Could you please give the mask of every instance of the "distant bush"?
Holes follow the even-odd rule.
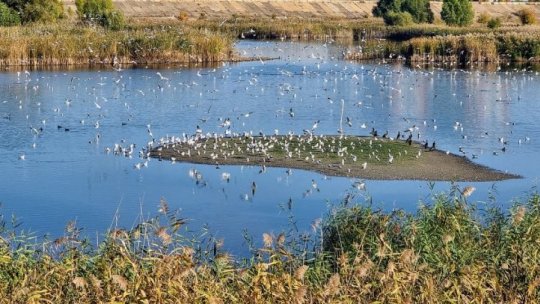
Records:
[[[491,18],[488,13],[483,12],[485,13],[482,13],[478,16],[477,21],[478,23],[483,24],[487,24],[488,22]]]
[[[24,5],[30,0],[0,0],[0,3],[4,3],[6,5],[10,8],[14,10],[18,13],[20,14],[22,12]]]
[[[0,2],[0,26],[11,26],[20,24],[21,22],[20,18],[17,12],[9,7],[4,3]]]
[[[434,15],[427,0],[379,0],[373,10],[373,15],[377,17],[382,17],[387,25],[398,25],[392,22],[403,22],[407,24],[416,23],[432,23],[434,19]],[[402,13],[406,13],[409,15],[397,15]],[[409,16],[411,17],[410,22],[409,21]]]
[[[189,18],[189,14],[185,11],[180,11],[177,16],[177,19],[181,21],[187,21]]]
[[[77,12],[81,20],[88,23],[97,24],[102,26],[113,30],[117,30],[123,28],[125,23],[124,18],[121,12],[114,10],[112,0],[76,0],[75,3],[77,8]]]
[[[109,29],[114,30],[121,30],[125,25],[125,21],[124,17],[122,13],[116,10],[115,10],[106,14],[104,19],[103,26]]]
[[[405,26],[413,24],[414,22],[413,18],[411,14],[407,12],[389,12],[384,16],[384,20],[387,25],[398,26]]]
[[[441,12],[441,16],[447,25],[462,26],[470,25],[472,22],[474,17],[474,13],[471,2],[468,0],[444,0]]]
[[[414,23],[432,23],[434,19],[434,15],[430,7],[429,1],[425,0],[404,0],[401,4],[401,8],[403,12],[408,12],[412,16]]]
[[[488,28],[493,29],[499,28],[501,26],[502,22],[500,18],[498,17],[496,18],[491,18],[487,23]]]
[[[536,15],[533,9],[527,8],[523,9],[521,9],[518,13],[518,15],[522,24],[524,25],[535,24],[536,22]]]
[[[380,0],[376,3],[378,4],[373,8],[372,12],[375,17],[382,17],[386,16],[389,12],[397,12],[401,11],[401,1],[397,0]]]
[[[3,18],[7,18],[10,20],[15,18],[15,24],[34,22],[45,22],[43,23],[53,22],[64,17],[64,9],[61,0],[0,0],[0,4],[2,5],[2,14]],[[10,9],[13,16],[9,17],[9,13],[5,9],[6,7]]]
[[[23,8],[23,22],[42,22],[46,23],[50,22],[54,22],[60,19],[64,18],[64,8],[62,2],[59,0],[31,0],[26,3]]]

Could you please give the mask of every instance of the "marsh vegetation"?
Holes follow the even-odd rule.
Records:
[[[81,231],[73,222],[67,226],[63,237],[53,240],[37,240],[2,221],[0,252],[0,302],[127,302],[290,303],[367,302],[378,301],[400,303],[428,303],[460,300],[466,302],[535,302],[540,300],[540,267],[538,263],[540,251],[536,237],[540,234],[540,197],[535,193],[518,202],[507,212],[478,203],[467,202],[471,189],[454,188],[451,192],[434,195],[429,201],[421,203],[416,214],[398,210],[384,212],[364,204],[354,204],[354,195],[334,208],[324,219],[313,223],[311,232],[301,232],[293,228],[287,232],[257,236],[251,248],[252,255],[243,259],[235,258],[222,249],[223,241],[208,235],[192,240],[185,237],[184,225],[186,221],[162,199],[157,217],[142,220],[132,229],[113,228],[95,246],[81,236]]]

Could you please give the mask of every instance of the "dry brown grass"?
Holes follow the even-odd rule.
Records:
[[[0,247],[0,303],[89,303],[112,302],[147,303],[332,303],[425,303],[537,303],[540,299],[540,243],[540,197],[535,193],[506,213],[496,210],[478,211],[457,188],[447,194],[436,196],[431,203],[422,205],[415,215],[401,211],[383,212],[360,205],[343,206],[333,211],[321,226],[315,225],[312,236],[296,233],[263,236],[264,246],[253,251],[253,256],[243,261],[235,259],[221,249],[222,242],[214,240],[202,243],[198,240],[186,240],[181,233],[184,220],[166,208],[160,207],[161,217],[142,222],[132,230],[113,229],[95,249],[79,237],[79,230],[73,225],[67,225],[65,236],[53,242],[39,242],[7,229],[4,222]]]
[[[0,66],[17,65],[36,66],[95,64],[132,63],[190,63],[213,62],[228,60],[233,57],[231,38],[211,31],[201,31],[182,26],[170,27],[166,26],[158,27],[133,27],[118,31],[111,31],[96,27],[80,27],[70,23],[52,25],[33,25],[0,29],[0,36],[4,39],[0,40]]]

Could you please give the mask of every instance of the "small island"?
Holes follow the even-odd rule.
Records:
[[[198,136],[190,138],[170,138],[160,146],[150,151],[150,157],[182,162],[217,165],[247,165],[260,166],[262,171],[267,167],[291,168],[315,171],[330,176],[342,176],[381,180],[418,180],[441,181],[493,181],[520,178],[520,176],[499,171],[474,163],[465,157],[438,150],[431,146],[423,145],[417,142],[374,137],[328,135],[312,135],[238,136],[228,137],[215,135],[211,136]]]

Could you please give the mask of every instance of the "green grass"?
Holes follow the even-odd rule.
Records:
[[[212,158],[211,161],[222,162],[228,158],[240,160],[254,159],[263,157],[269,160],[296,163],[303,162],[307,163],[316,162],[320,164],[344,164],[361,166],[364,162],[371,164],[389,164],[389,157],[393,157],[393,163],[412,161],[418,157],[419,145],[409,145],[404,141],[369,137],[341,136],[271,136],[243,137],[239,136],[216,139],[212,138],[202,139],[192,145],[184,144],[175,144],[165,147],[165,154],[179,160],[193,160],[199,158]],[[162,156],[161,147],[153,151],[153,156]]]
[[[65,235],[53,241],[39,241],[2,221],[0,233],[0,303],[92,303],[103,302],[158,303],[359,303],[447,303],[451,302],[478,303],[535,303],[540,301],[540,243],[540,196],[534,193],[518,202],[506,212],[490,207],[492,203],[467,203],[467,191],[454,188],[448,193],[442,193],[421,204],[417,212],[411,213],[402,210],[384,211],[375,209],[368,204],[354,202],[354,192],[341,204],[333,208],[323,220],[314,222],[311,232],[302,232],[292,228],[286,233],[275,234],[264,233],[252,248],[252,255],[244,258],[235,258],[222,249],[223,242],[206,235],[192,239],[185,238],[185,220],[176,212],[170,211],[165,200],[161,200],[158,216],[140,222],[135,228],[128,230],[117,228],[108,232],[95,247],[81,236],[81,230],[69,223]]]

